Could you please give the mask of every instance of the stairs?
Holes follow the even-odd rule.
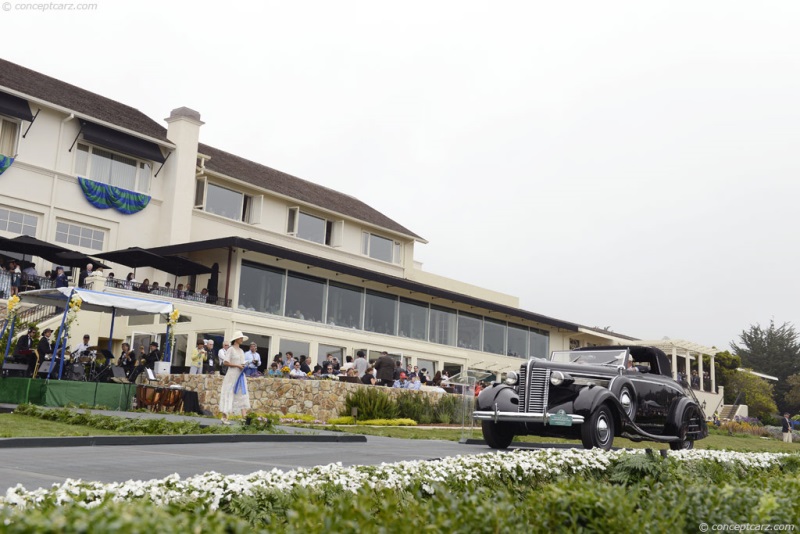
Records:
[[[730,405],[723,405],[721,410],[719,414],[719,420],[733,420],[738,409],[740,405],[736,404]]]

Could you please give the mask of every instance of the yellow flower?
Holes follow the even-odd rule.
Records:
[[[290,370],[288,366],[284,366],[281,370],[282,373],[286,374],[290,372]]]
[[[9,313],[13,312],[20,304],[20,300],[19,296],[15,295],[9,299],[7,304]]]

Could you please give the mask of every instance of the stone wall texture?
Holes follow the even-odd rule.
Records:
[[[260,377],[247,379],[248,390],[250,395],[251,411],[281,414],[308,414],[323,422],[339,416],[346,406],[345,402],[347,394],[361,388],[379,387],[328,380],[303,380]],[[159,386],[179,385],[188,390],[197,392],[200,406],[216,415],[219,411],[219,398],[223,375],[197,375],[180,374],[159,377]],[[411,393],[429,396],[436,403],[443,393],[432,391],[415,391]],[[394,397],[407,390],[381,387],[381,390]]]

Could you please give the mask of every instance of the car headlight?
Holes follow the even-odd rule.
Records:
[[[554,386],[559,386],[563,384],[572,382],[574,379],[568,374],[564,373],[560,371],[552,371],[550,377],[550,383]]]
[[[518,375],[517,373],[513,371],[509,371],[506,376],[505,383],[508,385],[513,386],[518,384]]]

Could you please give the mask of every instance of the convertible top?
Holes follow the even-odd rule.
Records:
[[[656,374],[672,377],[670,361],[663,351],[655,347],[650,346],[628,345],[616,345],[614,346],[600,346],[584,347],[573,350],[582,351],[613,350],[627,349],[635,361],[641,363],[645,363],[649,365],[651,374]]]

